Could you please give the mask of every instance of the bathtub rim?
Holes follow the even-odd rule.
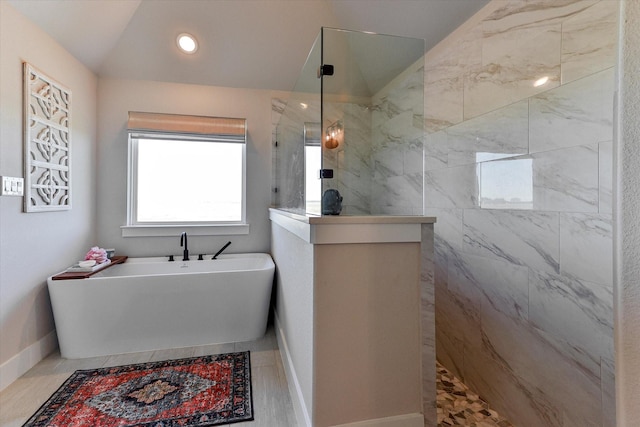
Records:
[[[86,280],[97,281],[118,278],[143,277],[158,277],[201,274],[215,274],[239,272],[256,272],[274,270],[275,264],[271,255],[265,252],[250,253],[224,254],[218,256],[217,260],[212,260],[213,254],[203,254],[204,260],[198,261],[196,256],[188,261],[175,260],[176,265],[186,263],[209,263],[220,261],[252,258],[264,262],[256,266],[242,270],[236,269],[214,270],[182,271],[158,272],[150,272],[142,274],[130,274],[116,275],[112,273],[122,266],[136,264],[147,264],[152,265],[169,263],[168,256],[144,257],[128,257],[126,261],[106,268],[89,277],[81,279],[73,280],[73,282],[82,282]],[[68,284],[70,280],[53,280],[53,277],[61,273],[57,273],[47,278],[47,283],[51,285],[59,285]]]

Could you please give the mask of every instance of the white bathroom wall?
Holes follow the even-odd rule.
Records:
[[[96,114],[97,78],[49,36],[18,12],[4,0],[0,4],[0,165],[0,175],[23,177],[23,61],[28,62],[72,91],[71,129],[72,139],[72,209],[58,212],[22,213],[23,197],[0,196],[0,389],[9,384],[55,347],[56,341],[46,282],[48,276],[58,272],[82,257],[95,242],[94,235],[95,226]]]
[[[615,246],[616,320],[615,324],[616,338],[616,384],[617,422],[619,427],[631,427],[636,426],[640,417],[639,397],[640,393],[640,224],[639,216],[640,208],[640,103],[640,80],[636,77],[640,66],[640,3],[634,0],[626,0],[622,2],[621,27],[621,47],[618,65],[619,69],[618,78],[620,82],[617,107],[618,117],[617,127],[619,144],[616,153],[617,160],[615,202],[616,222],[614,242]]]
[[[270,91],[228,88],[135,80],[104,79],[99,80],[98,97],[98,158],[99,162],[97,190],[98,198],[98,241],[101,246],[115,248],[118,254],[132,256],[158,256],[180,253],[179,237],[122,237],[120,227],[126,224],[127,170],[127,120],[129,111],[135,111],[246,118],[248,128],[246,180],[247,218],[250,228],[249,235],[229,236],[190,236],[189,249],[192,254],[215,252],[229,240],[233,241],[227,252],[267,252],[269,248],[269,233],[268,208],[270,204],[271,160],[271,98],[275,93]]]
[[[313,245],[304,241],[280,225],[271,222],[271,253],[276,263],[275,294],[274,308],[276,333],[287,376],[288,385],[299,426],[310,426],[314,417],[313,392],[314,312],[314,258]]]

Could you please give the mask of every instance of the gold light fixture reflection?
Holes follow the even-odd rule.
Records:
[[[325,148],[330,149],[334,149],[339,147],[343,143],[344,139],[344,130],[343,126],[342,121],[337,121],[327,127],[325,134],[324,143]]]

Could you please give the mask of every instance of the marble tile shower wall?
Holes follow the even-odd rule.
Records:
[[[343,196],[343,213],[349,215],[422,215],[423,173],[424,73],[422,67],[413,67],[402,73],[382,90],[365,102],[324,102],[325,124],[341,120],[344,125],[344,145],[335,150],[324,150],[323,167],[334,168],[334,179],[323,181],[323,188],[337,188]]]
[[[371,135],[373,178],[371,185],[371,213],[386,215],[423,215],[423,154],[424,132],[424,68],[414,66],[406,70],[382,91],[372,97],[371,116]]]
[[[323,191],[329,188],[336,188],[343,197],[342,214],[347,215],[371,215],[371,182],[373,174],[373,169],[371,157],[371,114],[370,107],[367,103],[325,102],[324,106],[325,122],[330,123],[341,121],[344,127],[344,144],[336,149],[332,150],[323,150],[323,168],[334,169],[334,179],[323,180]]]
[[[614,0],[493,0],[493,12],[470,29],[456,34],[446,47],[425,58],[425,119],[427,130],[424,157],[424,184],[425,214],[437,216],[435,277],[437,355],[439,360],[517,426],[615,426],[613,331],[612,249],[612,176],[614,61],[616,48],[618,2]],[[533,81],[547,75],[547,84],[535,88]]]

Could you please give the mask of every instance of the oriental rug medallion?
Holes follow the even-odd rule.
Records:
[[[74,372],[71,376],[22,427],[179,427],[201,427],[253,420],[249,351],[217,355],[78,371]]]

